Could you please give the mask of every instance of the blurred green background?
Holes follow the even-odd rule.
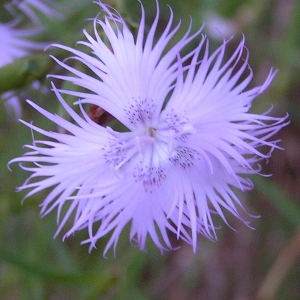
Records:
[[[276,138],[282,139],[281,145],[286,151],[276,150],[270,160],[263,167],[263,172],[273,174],[272,178],[252,177],[256,187],[252,192],[239,195],[249,212],[262,218],[252,218],[251,223],[255,230],[249,229],[233,217],[228,216],[230,224],[235,228],[235,232],[223,225],[218,232],[219,241],[214,243],[200,237],[200,248],[195,255],[190,246],[174,240],[174,245],[180,246],[179,250],[162,254],[148,241],[148,252],[144,253],[129,243],[128,227],[121,236],[115,257],[111,251],[106,259],[102,255],[107,239],[98,241],[98,249],[89,254],[87,245],[79,244],[88,235],[84,230],[62,243],[62,234],[53,239],[56,228],[56,211],[40,220],[39,205],[46,193],[41,193],[29,198],[21,205],[25,192],[15,193],[15,187],[21,185],[28,175],[16,165],[11,166],[12,172],[7,170],[7,161],[24,153],[23,144],[30,144],[32,139],[30,130],[18,122],[1,101],[0,120],[0,299],[58,300],[63,299],[85,300],[108,299],[168,299],[172,300],[193,299],[209,300],[222,299],[244,300],[251,299],[300,299],[300,132],[300,1],[284,0],[185,0],[160,0],[161,16],[159,31],[163,29],[169,17],[168,3],[172,8],[177,22],[180,18],[183,24],[181,32],[186,29],[192,16],[194,32],[205,22],[205,32],[211,40],[212,52],[222,41],[223,37],[235,36],[228,46],[228,57],[235,48],[244,34],[250,54],[250,63],[254,73],[253,86],[263,82],[272,66],[280,71],[267,91],[256,100],[252,111],[263,112],[273,105],[273,115],[282,116],[288,111],[292,123],[280,132]],[[45,27],[45,31],[37,37],[42,42],[55,42],[75,46],[76,41],[83,39],[82,28],[91,29],[91,23],[86,20],[97,15],[101,9],[90,0],[65,0],[54,2],[63,18],[59,19],[40,15],[41,24]],[[41,76],[40,85],[36,90],[22,83],[18,90],[22,108],[22,118],[50,130],[58,130],[49,123],[26,104],[25,99],[29,98],[51,111],[63,114],[55,98],[49,90],[50,80]],[[106,2],[117,8],[133,27],[138,23],[140,14],[139,3],[135,0],[111,0]],[[142,0],[150,25],[156,12],[155,0]],[[45,55],[53,54],[62,59],[68,54],[49,47]],[[47,72],[58,73],[60,69],[49,62]],[[31,27],[30,21],[25,18],[20,26]],[[0,78],[8,75],[0,69]],[[4,19],[8,17],[1,11],[0,16]],[[8,1],[0,1],[0,8]],[[216,215],[216,223],[220,223]]]

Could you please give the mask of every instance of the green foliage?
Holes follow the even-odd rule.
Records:
[[[49,72],[49,71],[53,69],[54,64],[53,60],[48,55],[44,54],[36,55],[38,54],[24,57],[15,60],[15,61],[0,68],[0,94],[5,92],[22,88],[36,80],[43,80]]]
[[[92,253],[88,253],[88,246],[79,244],[86,236],[86,232],[80,232],[63,243],[61,234],[53,240],[56,229],[55,213],[40,219],[38,206],[45,194],[41,193],[21,203],[24,193],[15,193],[15,187],[20,186],[26,177],[26,173],[12,165],[12,173],[7,168],[7,161],[22,154],[22,145],[31,143],[31,134],[29,130],[15,121],[7,111],[4,100],[0,104],[0,295],[0,299],[46,299],[81,299],[85,300],[116,299],[272,299],[268,298],[254,298],[271,266],[300,226],[300,170],[300,159],[299,155],[300,139],[299,88],[300,50],[299,29],[300,1],[294,1],[289,11],[284,0],[239,0],[226,1],[220,0],[161,1],[161,8],[164,20],[168,20],[169,14],[166,3],[173,7],[176,21],[181,19],[185,27],[190,23],[189,14],[193,20],[193,28],[197,28],[205,21],[207,33],[211,14],[217,15],[234,26],[233,46],[244,32],[246,36],[256,83],[263,81],[271,66],[279,70],[276,79],[267,92],[254,104],[253,111],[267,110],[273,104],[275,113],[282,116],[287,110],[292,116],[293,129],[288,128],[278,136],[287,152],[277,150],[264,171],[275,174],[271,178],[254,177],[255,190],[244,197],[250,211],[263,216],[259,219],[253,219],[252,225],[256,230],[245,229],[229,217],[230,222],[239,232],[233,232],[224,227],[219,230],[220,241],[214,243],[201,239],[201,248],[195,255],[188,246],[175,240],[174,244],[182,247],[176,252],[162,254],[149,241],[147,254],[128,243],[128,231],[122,234],[115,258],[111,252],[108,258],[103,258],[102,253],[108,238],[102,239]],[[22,106],[22,118],[50,130],[57,130],[27,106],[25,99],[29,98],[53,112],[64,115],[49,88],[49,81],[44,77],[60,71],[48,54],[54,54],[63,60],[65,53],[49,48],[45,53],[26,56],[0,68],[0,94],[12,90],[17,90]],[[96,5],[86,0],[62,0],[58,2],[63,19],[40,18],[45,30],[39,39],[75,46],[76,42],[83,39],[82,29],[91,30],[91,22],[85,19],[95,17],[99,11]],[[299,288],[300,270],[292,266],[278,288],[273,299],[300,299]],[[134,27],[139,18],[139,3],[134,0],[114,0],[106,1],[123,12]],[[142,0],[150,20],[155,14],[155,0]],[[4,22],[9,17],[1,11],[4,1],[0,1],[0,21]],[[30,88],[33,81],[39,81],[41,85],[36,89]],[[21,26],[34,26],[24,17]],[[212,48],[221,42],[212,38]],[[66,99],[71,103],[74,99]]]

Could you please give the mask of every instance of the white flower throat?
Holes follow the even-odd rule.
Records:
[[[117,132],[107,126],[107,131],[114,137],[105,149],[104,155],[106,162],[117,176],[122,178],[130,172],[137,182],[141,182],[146,191],[152,191],[155,186],[160,186],[162,181],[166,178],[166,169],[172,166],[179,166],[184,169],[193,166],[195,159],[199,159],[199,154],[195,151],[184,146],[185,141],[189,138],[190,135],[196,132],[192,124],[189,123],[187,118],[179,115],[172,110],[167,113],[163,111],[156,117],[156,107],[150,99],[150,101],[142,100],[130,105],[125,111],[126,115],[130,122],[136,129],[129,132]]]

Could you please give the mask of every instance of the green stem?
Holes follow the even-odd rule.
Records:
[[[47,74],[53,67],[54,63],[52,59],[48,55],[42,54],[38,54],[20,58],[9,64],[7,64],[0,68],[0,94],[11,90],[15,90],[25,86],[31,83],[36,80],[43,79]]]

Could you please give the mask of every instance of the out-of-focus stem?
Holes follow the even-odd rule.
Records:
[[[15,60],[15,61],[0,68],[0,94],[11,90],[15,90],[25,86],[31,83],[36,80],[43,79],[53,67],[54,63],[52,59],[48,55],[42,54],[38,54],[20,58]]]
[[[288,244],[282,251],[270,269],[257,294],[255,300],[268,300],[275,299],[276,292],[284,279],[288,273],[288,272],[295,262],[300,255],[300,231],[297,231]]]

